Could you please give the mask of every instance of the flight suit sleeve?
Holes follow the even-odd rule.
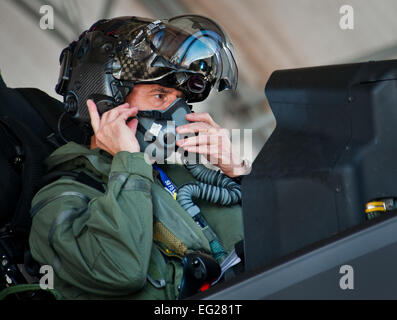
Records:
[[[32,204],[51,199],[33,218],[30,239],[31,254],[39,263],[52,265],[57,276],[68,283],[87,292],[104,296],[118,296],[139,291],[144,285],[149,264],[153,235],[153,211],[151,193],[151,184],[153,180],[153,167],[145,162],[143,153],[131,153],[122,151],[113,157],[106,194],[70,179],[63,178],[43,188],[35,197]]]

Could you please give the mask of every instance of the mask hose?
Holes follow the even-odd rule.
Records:
[[[211,251],[215,259],[220,263],[227,255],[227,253],[218,240],[216,235],[209,226],[204,217],[201,215],[199,207],[195,204],[193,199],[201,199],[224,206],[230,206],[241,202],[241,186],[219,171],[215,171],[200,164],[192,164],[186,163],[185,166],[189,171],[199,182],[188,183],[179,187],[177,193],[177,201],[192,217],[201,228],[204,234],[208,240],[210,245]]]
[[[206,188],[203,191],[203,196],[205,200],[225,206],[241,203],[241,188],[239,184],[234,181],[229,177],[219,171],[217,171],[207,168],[201,164],[192,164],[186,163],[185,166],[189,171],[198,181],[202,182],[203,187]],[[205,183],[208,186],[204,186]]]

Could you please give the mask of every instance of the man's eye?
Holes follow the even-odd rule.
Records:
[[[157,94],[156,97],[157,98],[161,100],[163,100],[165,96],[164,94]]]

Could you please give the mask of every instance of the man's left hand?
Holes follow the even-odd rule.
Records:
[[[233,149],[228,130],[220,127],[212,118],[209,114],[204,112],[205,113],[191,113],[186,115],[186,120],[193,122],[176,128],[177,133],[181,134],[196,133],[200,135],[176,141],[177,146],[181,147],[187,151],[201,154],[205,156],[210,163],[219,167],[228,177],[234,177],[246,174],[246,168],[240,154]]]

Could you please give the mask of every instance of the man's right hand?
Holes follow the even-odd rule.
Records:
[[[136,152],[140,152],[140,147],[135,135],[137,127],[138,121],[136,118],[131,120],[128,124],[126,122],[128,118],[136,116],[138,109],[137,107],[130,107],[128,103],[123,104],[104,113],[100,117],[95,103],[91,100],[87,100],[87,105],[91,120],[91,124],[94,132],[97,147],[106,151],[114,156],[117,153],[121,151],[127,151],[132,153]]]

